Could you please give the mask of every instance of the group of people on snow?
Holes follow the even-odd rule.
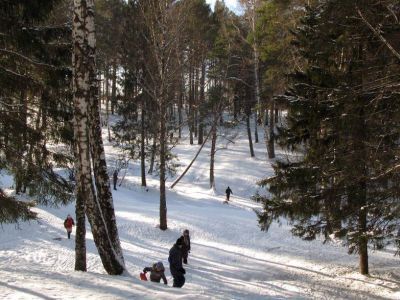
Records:
[[[169,252],[168,261],[170,265],[170,271],[173,278],[173,287],[182,287],[185,283],[185,277],[186,271],[183,267],[183,264],[188,264],[188,256],[191,249],[191,245],[189,231],[187,228],[183,232],[182,236],[178,238],[176,242],[172,247]],[[145,273],[150,272],[150,279],[152,282],[156,282],[160,283],[163,279],[163,283],[167,285],[168,283],[165,274],[165,268],[162,262],[160,261],[153,264],[152,267],[145,267],[139,277],[143,280],[147,280]],[[72,228],[75,224],[73,218],[68,214],[66,219],[64,221],[64,226],[67,231],[68,239],[70,239]]]
[[[170,265],[170,271],[173,278],[173,287],[181,288],[185,283],[185,277],[186,271],[183,267],[183,264],[188,264],[188,256],[190,252],[191,248],[190,238],[188,229],[184,229],[182,236],[177,239],[176,242],[170,250],[169,253],[168,261]],[[165,268],[162,262],[160,261],[155,263],[150,267],[145,267],[139,277],[143,280],[147,280],[146,273],[150,271],[150,281],[155,282],[161,283],[161,279],[166,286],[168,283],[165,274]],[[68,239],[70,239],[72,228],[75,224],[73,218],[68,214],[67,218],[64,221],[64,226],[67,231]],[[230,195],[233,193],[229,186],[228,186],[225,192],[226,194],[226,202],[230,201]],[[118,177],[117,171],[114,171],[113,178],[114,188],[116,191],[116,184]]]
[[[186,271],[183,267],[183,264],[188,264],[188,255],[191,249],[189,231],[188,229],[185,229],[182,236],[178,238],[176,242],[170,250],[168,259],[170,266],[170,271],[173,278],[173,287],[181,288],[185,283],[185,277]],[[161,278],[163,280],[164,284],[168,284],[165,274],[165,269],[163,264],[161,261],[156,263],[151,267],[145,267],[141,275],[141,279],[146,280],[145,274],[150,271],[150,280],[153,282],[161,282]]]

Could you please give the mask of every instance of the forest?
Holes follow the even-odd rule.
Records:
[[[5,226],[41,222],[41,209],[69,207],[75,221],[73,255],[74,271],[89,271],[92,239],[103,270],[110,275],[128,275],[131,254],[127,255],[118,202],[120,189],[138,189],[157,200],[151,208],[156,210],[156,234],[161,237],[178,228],[175,212],[170,215],[169,206],[175,207],[178,195],[194,193],[197,177],[203,180],[202,190],[224,200],[225,188],[230,184],[234,194],[225,209],[242,199],[250,211],[255,233],[268,238],[281,223],[292,236],[323,251],[325,245],[332,244],[359,259],[352,269],[366,277],[373,277],[379,263],[369,261],[371,253],[390,253],[390,263],[397,262],[400,249],[400,50],[400,3],[396,0],[239,0],[233,10],[222,0],[211,4],[205,0],[0,0],[0,178],[11,178],[9,187],[0,179],[0,225]],[[245,147],[240,160],[235,162],[227,153],[243,141]],[[400,290],[399,274],[395,274],[393,290]],[[130,182],[129,166],[135,167],[135,180]],[[213,203],[202,217],[214,216]],[[247,232],[237,232],[239,240],[250,238]],[[248,175],[255,179],[244,188]],[[142,205],[137,203],[128,210],[133,212]],[[247,298],[236,293],[233,298]],[[230,170],[221,172],[223,166]]]

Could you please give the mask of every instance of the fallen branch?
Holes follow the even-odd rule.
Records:
[[[176,184],[181,180],[190,168],[194,162],[197,158],[201,151],[208,139],[214,127],[215,126],[212,126],[209,132],[203,142],[201,146],[197,152],[194,158],[193,159],[184,171],[173,183],[170,187],[172,190]]]
[[[372,26],[366,19],[358,7],[356,7],[356,9],[359,15],[363,21],[371,30],[387,47],[400,61],[400,53],[394,49],[392,45],[383,37],[381,33]]]

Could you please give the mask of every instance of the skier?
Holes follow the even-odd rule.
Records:
[[[116,185],[117,185],[118,177],[118,172],[116,169],[113,174],[113,180],[114,190],[117,190]]]
[[[230,199],[230,195],[233,194],[233,193],[229,186],[228,186],[225,192],[226,192],[226,201],[227,203]]]
[[[167,285],[167,281],[164,271],[165,273],[165,269],[163,263],[160,261],[156,263],[151,267],[146,267],[143,269],[143,273],[145,274],[148,272],[150,272],[150,279],[152,282],[156,282],[160,283],[161,279],[162,279],[165,285]]]
[[[180,237],[176,242],[169,252],[169,256],[168,260],[170,264],[170,271],[173,277],[173,287],[181,288],[184,284],[185,283],[185,279],[184,275],[186,272],[184,268],[182,266],[182,246],[184,242],[182,237]]]
[[[182,239],[183,237],[182,253],[183,263],[185,264],[189,263],[187,261],[188,257],[188,253],[190,253],[191,246],[190,241],[189,230],[187,229],[186,228],[183,232]]]
[[[75,225],[74,222],[73,218],[68,214],[66,219],[64,221],[64,227],[66,228],[68,236],[68,239],[70,239],[71,233],[72,231],[72,227]]]

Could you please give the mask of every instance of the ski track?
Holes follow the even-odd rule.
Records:
[[[255,145],[256,158],[250,158],[245,130],[241,128],[234,143],[217,152],[216,163],[216,191],[208,188],[209,145],[205,146],[192,168],[175,188],[167,191],[168,221],[169,229],[163,232],[157,228],[159,201],[157,177],[148,177],[148,190],[140,187],[139,166],[136,162],[130,165],[121,188],[113,193],[119,232],[128,272],[123,276],[107,276],[103,269],[88,226],[87,241],[87,258],[88,272],[74,272],[74,239],[68,240],[63,225],[63,220],[68,213],[74,214],[74,204],[64,207],[36,207],[41,219],[16,225],[4,224],[0,230],[0,299],[63,299],[67,298],[86,299],[400,299],[400,283],[399,260],[393,256],[394,250],[370,252],[370,264],[371,276],[358,275],[358,257],[348,255],[346,249],[336,244],[322,244],[321,240],[306,242],[290,235],[290,227],[284,219],[279,223],[273,223],[268,233],[259,231],[254,210],[261,206],[248,199],[257,191],[263,192],[255,183],[260,179],[273,173],[272,169],[265,157],[265,145],[261,134],[259,143]],[[169,249],[185,227],[191,231],[192,247],[186,277],[186,283],[183,289],[173,289],[167,261]],[[166,273],[169,286],[138,280],[138,274],[143,268],[161,259],[167,267]],[[191,160],[199,145],[188,145],[188,140],[183,140],[174,150],[178,155],[180,165],[178,175]],[[106,143],[109,165],[111,170],[119,154],[110,145]],[[234,192],[229,204],[223,204],[225,187],[229,185]],[[1,183],[6,189],[12,185],[11,179],[3,174]],[[220,139],[217,148],[225,147],[226,141]],[[167,187],[171,184],[174,178],[169,178]]]

